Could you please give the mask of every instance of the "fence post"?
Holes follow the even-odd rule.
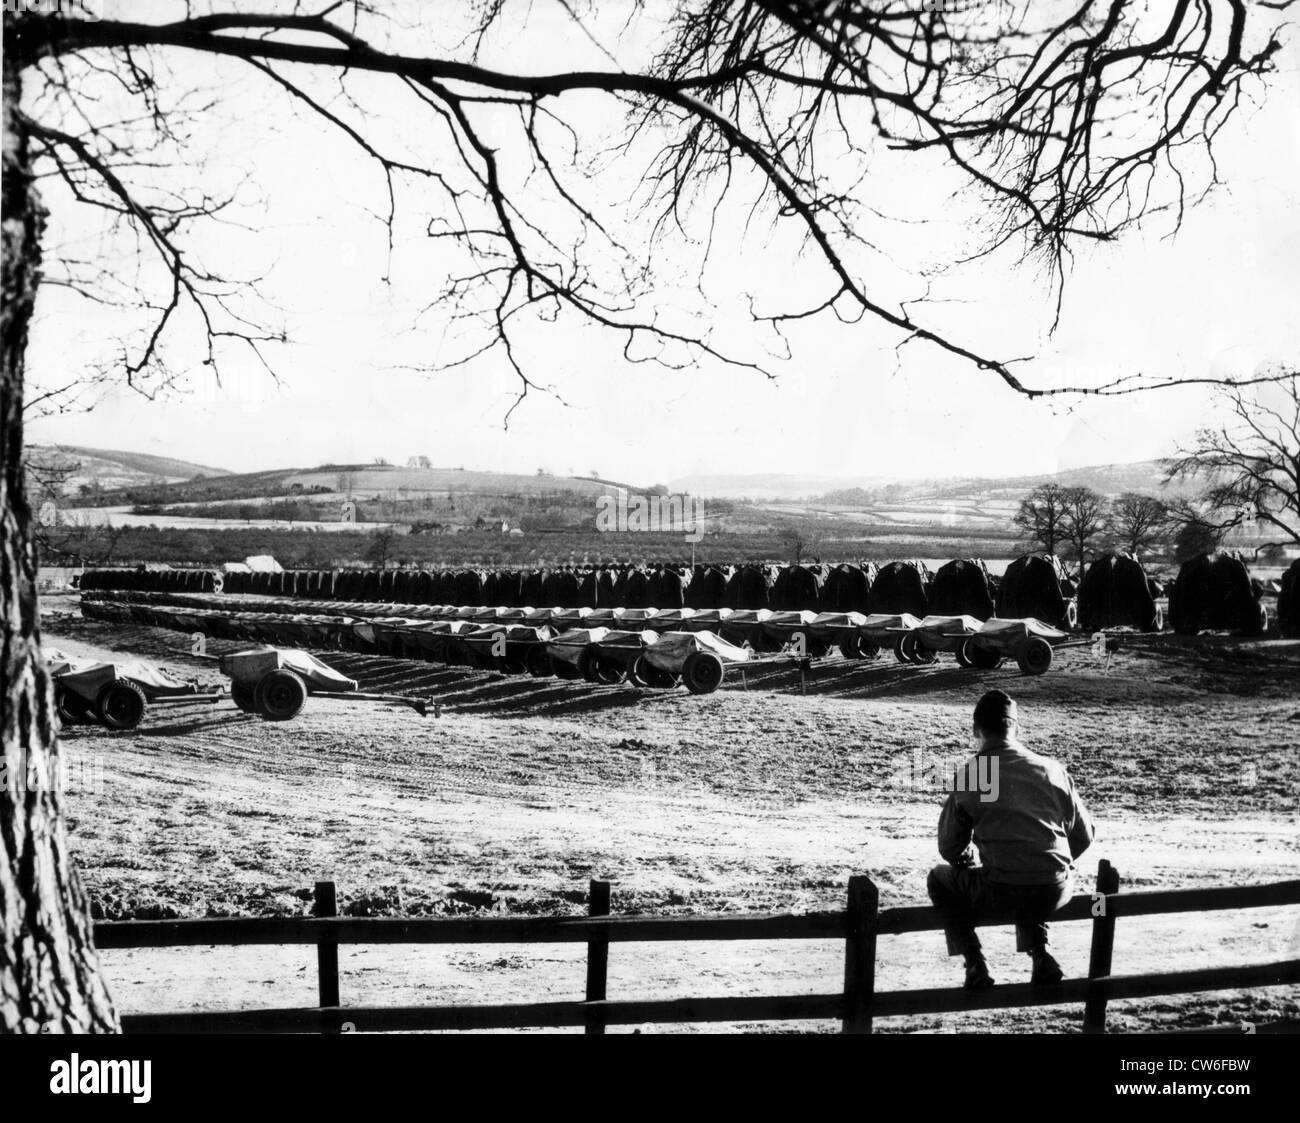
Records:
[[[867,875],[854,875],[849,878],[846,914],[846,941],[843,1014],[842,1029],[843,1033],[866,1034],[872,1033],[872,1009],[874,998],[877,923],[879,907],[878,889]]]
[[[321,936],[317,943],[319,1005],[322,1009],[340,1006],[340,998],[337,942]],[[334,917],[338,915],[337,910],[336,887],[334,881],[319,881],[315,883],[313,915],[317,917]],[[340,1031],[341,1019],[336,1015],[322,1015],[322,1032],[335,1033]]]
[[[1092,979],[1106,978],[1111,973],[1115,926],[1115,918],[1108,908],[1098,915],[1094,904],[1094,913],[1088,977]],[[1099,987],[1090,987],[1085,1005],[1083,1033],[1100,1034],[1105,1032],[1107,997]],[[1119,891],[1119,874],[1107,859],[1100,859],[1095,893],[1109,895]]]
[[[593,936],[587,943],[587,972],[585,998],[589,1002],[606,1000],[607,995],[607,977],[609,942],[606,936]],[[611,885],[609,881],[592,879],[589,883],[589,916],[606,916],[610,914]],[[590,1034],[605,1034],[605,1022],[603,1012],[591,1010],[586,1014],[585,1033]]]

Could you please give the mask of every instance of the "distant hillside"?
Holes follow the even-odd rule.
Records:
[[[808,498],[839,489],[851,487],[874,488],[898,481],[888,477],[840,477],[771,473],[749,475],[695,474],[672,480],[667,485],[670,492],[729,499],[775,499],[784,500]]]
[[[28,447],[26,455],[29,462],[39,465],[53,464],[72,468],[65,485],[69,492],[75,493],[83,487],[95,487],[106,490],[149,484],[165,484],[202,477],[216,477],[230,475],[226,470],[171,458],[133,452],[64,445],[50,446],[34,445]]]
[[[719,528],[748,529],[800,518],[816,520],[825,527],[838,527],[836,533],[851,534],[854,526],[875,537],[893,527],[900,533],[914,533],[924,527],[1000,538],[1012,532],[1012,520],[1022,498],[1035,487],[1051,481],[1065,486],[1087,486],[1109,497],[1130,491],[1174,497],[1198,492],[1202,483],[1182,481],[1165,487],[1159,461],[1146,461],[1127,464],[1090,466],[1049,474],[1003,478],[951,478],[919,479],[867,477],[832,478],[788,475],[720,476],[693,476],[673,481],[673,490],[685,489],[735,506],[716,521]]]
[[[1068,486],[1087,486],[1110,496],[1127,491],[1179,494],[1196,490],[1195,486],[1183,484],[1164,489],[1160,482],[1163,474],[1158,461],[1144,461],[1125,464],[1092,466],[1039,475],[1006,478],[960,477],[915,478],[870,476],[856,477],[836,477],[787,474],[721,475],[698,474],[678,478],[669,484],[671,491],[732,499],[813,500],[851,489],[874,491],[889,487],[891,498],[965,499],[998,492],[1013,492],[1020,494],[1048,481]]]

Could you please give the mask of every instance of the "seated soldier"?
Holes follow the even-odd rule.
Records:
[[[931,900],[944,917],[949,955],[964,955],[967,989],[983,989],[993,985],[974,925],[982,917],[1010,912],[1016,926],[1017,950],[1032,957],[1031,983],[1046,986],[1062,980],[1062,969],[1048,950],[1047,918],[1071,898],[1073,861],[1091,845],[1095,829],[1065,769],[1059,762],[1032,752],[1018,741],[1017,705],[1004,691],[988,691],[975,706],[973,725],[978,752],[956,775],[940,815],[937,846],[946,863],[931,870],[927,886]],[[977,866],[969,848],[972,840],[980,858]]]

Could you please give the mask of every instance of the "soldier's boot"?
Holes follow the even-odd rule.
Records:
[[[1030,952],[1032,963],[1031,985],[1038,986],[1050,986],[1061,982],[1064,976],[1062,968],[1052,955],[1044,947],[1035,949]]]

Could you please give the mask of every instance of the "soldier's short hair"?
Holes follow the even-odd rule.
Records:
[[[988,735],[1004,734],[1018,721],[1017,704],[1004,691],[995,689],[985,693],[976,704],[974,711],[973,725]]]

